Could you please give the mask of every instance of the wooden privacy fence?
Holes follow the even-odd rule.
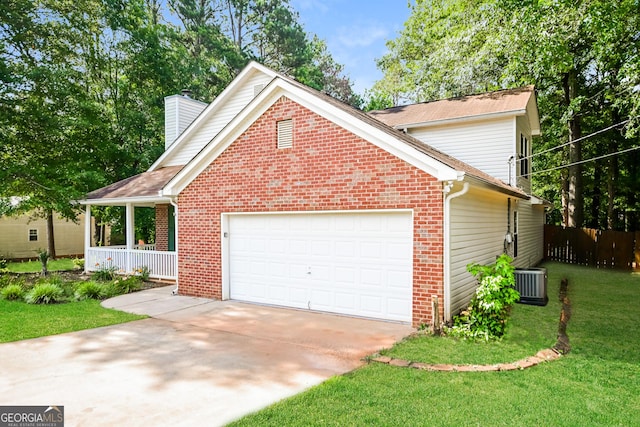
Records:
[[[549,225],[544,226],[544,253],[545,259],[567,263],[596,266],[602,268],[631,269],[640,268],[640,232],[605,231],[586,228],[580,229]]]

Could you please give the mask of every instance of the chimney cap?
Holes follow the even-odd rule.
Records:
[[[181,95],[187,98],[190,98],[192,94],[192,91],[189,89],[182,89],[181,91]]]

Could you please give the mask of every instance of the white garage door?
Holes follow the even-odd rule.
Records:
[[[412,282],[412,217],[410,212],[352,213],[238,215],[229,217],[230,299],[383,319],[411,322]]]

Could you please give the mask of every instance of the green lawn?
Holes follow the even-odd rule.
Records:
[[[37,273],[41,271],[41,262],[36,260],[36,261],[13,262],[9,262],[7,266],[8,271],[12,273]],[[67,271],[74,270],[73,260],[68,258],[63,258],[55,260],[49,260],[47,267],[49,271]]]
[[[567,276],[573,314],[567,330],[573,351],[559,360],[521,371],[475,373],[429,372],[372,363],[347,375],[333,378],[317,387],[244,418],[233,424],[239,426],[285,426],[289,425],[356,426],[385,425],[394,426],[433,425],[442,426],[619,426],[640,425],[640,336],[637,332],[638,302],[640,298],[640,276],[627,273],[564,265],[548,263],[550,303],[546,308],[516,305],[507,335],[501,343],[475,344],[444,338],[423,337],[401,343],[385,353],[391,356],[432,363],[490,363],[514,361],[555,343],[560,307],[557,296],[560,279]]]
[[[20,340],[116,324],[141,319],[146,317],[104,308],[100,306],[100,301],[92,300],[46,305],[32,305],[20,302],[0,300],[0,311],[2,320],[0,324],[0,343]]]

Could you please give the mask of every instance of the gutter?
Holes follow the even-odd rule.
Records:
[[[449,194],[453,185],[453,181],[448,181],[445,185],[443,191],[445,195],[444,212],[444,320],[446,321],[450,320],[451,314],[451,258],[450,254],[451,246],[451,229],[450,225],[451,207],[450,209],[451,200],[464,195],[469,191],[469,182],[464,182],[463,188],[460,191]]]
[[[178,205],[174,197],[170,197],[169,200],[171,204],[174,208],[174,220],[175,224],[174,231],[175,235],[174,240],[174,249],[176,253],[175,269],[176,273],[176,288],[172,291],[172,295],[178,295],[179,287],[179,279],[178,268],[179,264],[178,255],[179,257],[178,246]]]

